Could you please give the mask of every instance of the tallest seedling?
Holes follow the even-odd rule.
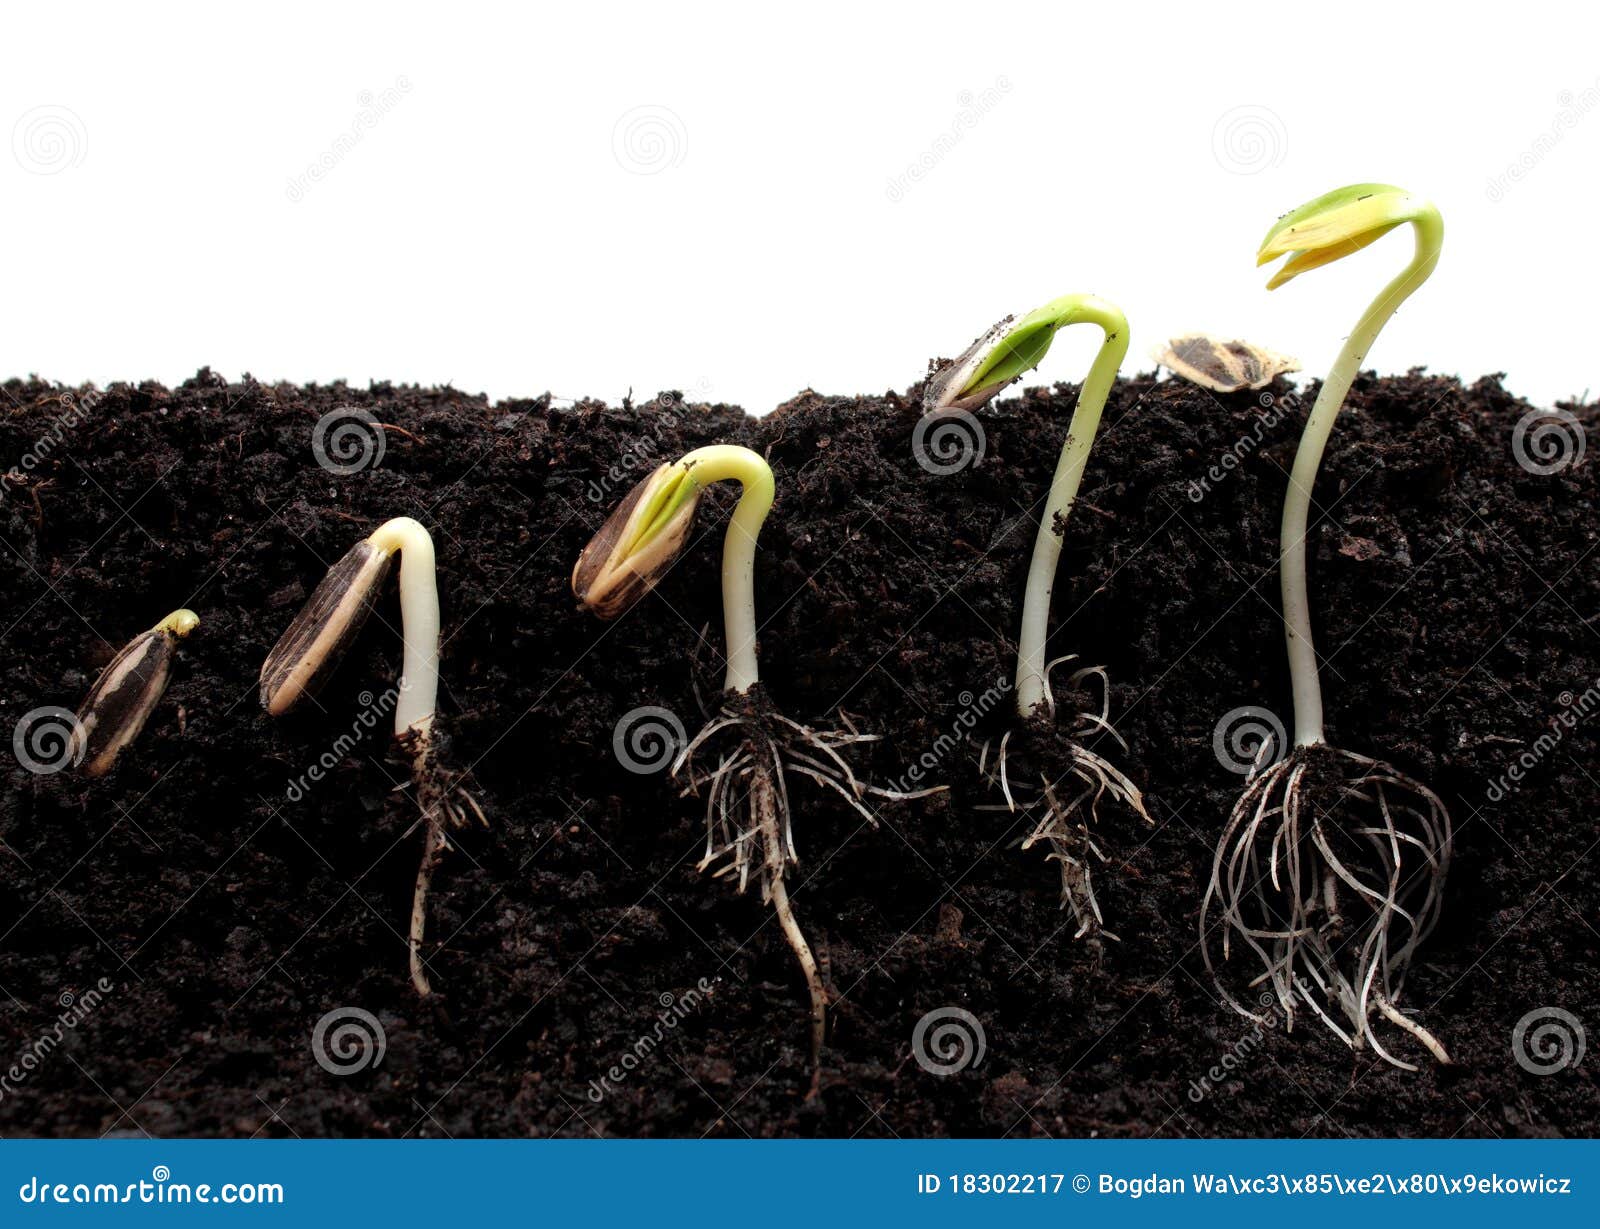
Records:
[[[1212,960],[1208,915],[1213,906],[1220,912],[1223,964],[1237,944],[1249,949],[1261,966],[1254,981],[1269,985],[1290,1030],[1302,1003],[1354,1049],[1368,1044],[1389,1063],[1415,1069],[1383,1048],[1372,1027],[1375,1014],[1407,1032],[1442,1062],[1450,1061],[1442,1044],[1397,1005],[1413,954],[1438,919],[1452,846],[1449,816],[1436,794],[1388,764],[1327,746],[1307,590],[1306,538],[1312,489],[1333,425],[1368,351],[1390,316],[1435,270],[1444,228],[1434,205],[1397,187],[1362,183],[1330,192],[1280,218],[1260,245],[1258,264],[1289,257],[1268,283],[1269,290],[1364,247],[1407,223],[1416,237],[1413,258],[1366,309],[1340,352],[1313,405],[1293,464],[1281,520],[1280,580],[1295,716],[1295,747],[1287,757],[1253,773],[1222,834],[1200,920],[1203,951],[1225,997],[1241,1014],[1265,1020],[1232,997]]]
[[[1280,538],[1280,581],[1293,694],[1297,746],[1323,743],[1323,714],[1319,675],[1312,634],[1307,590],[1306,535],[1312,491],[1330,434],[1356,375],[1377,335],[1403,302],[1429,278],[1437,265],[1443,238],[1443,220],[1432,203],[1387,185],[1362,184],[1333,191],[1284,216],[1269,232],[1258,252],[1258,267],[1287,254],[1288,258],[1267,283],[1269,291],[1283,285],[1300,274],[1357,251],[1403,223],[1412,223],[1416,239],[1413,259],[1368,306],[1339,353],[1315,400],[1294,460],[1282,514]]]
[[[1109,723],[1109,686],[1103,667],[1079,669],[1068,679],[1072,688],[1098,678],[1102,691],[1099,713],[1079,712],[1067,731],[1055,731],[1056,702],[1048,680],[1052,667],[1074,658],[1046,659],[1050,607],[1068,520],[1075,503],[1102,414],[1129,346],[1128,322],[1117,306],[1089,294],[1060,297],[1014,322],[1009,317],[992,327],[960,358],[934,375],[924,393],[929,414],[962,413],[982,405],[1041,362],[1058,330],[1080,322],[1100,328],[1103,341],[1080,390],[1037,529],[1025,588],[1015,676],[1016,708],[1036,755],[1013,788],[1011,732],[1002,735],[992,771],[986,742],[979,769],[1003,795],[1005,811],[1030,813],[1035,827],[1022,848],[1043,842],[1060,869],[1062,903],[1071,908],[1078,926],[1076,938],[1116,938],[1103,928],[1103,917],[1092,886],[1092,861],[1107,860],[1089,833],[1101,799],[1108,794],[1150,823],[1139,789],[1110,762],[1079,741],[1094,732],[1116,735]],[[1036,772],[1040,788],[1030,785]]]

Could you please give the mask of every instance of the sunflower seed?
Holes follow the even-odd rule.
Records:
[[[1154,353],[1155,360],[1181,378],[1216,392],[1229,393],[1245,389],[1258,390],[1267,386],[1277,375],[1302,370],[1298,360],[1237,339],[1227,340],[1206,334],[1196,333],[1174,338]]]
[[[135,740],[166,689],[177,650],[178,636],[165,626],[159,626],[137,636],[117,654],[96,681],[81,706],[73,734],[74,759],[82,758],[83,772],[96,778],[110,771],[119,752]]]
[[[572,586],[575,596],[602,619],[614,619],[653,587],[681,551],[692,526],[699,498],[697,491],[684,501],[669,521],[642,543],[635,541],[658,502],[650,497],[667,484],[686,480],[676,466],[662,465],[630,491],[585,547],[573,571]]]
[[[322,684],[361,629],[372,608],[373,596],[388,574],[393,555],[363,540],[342,557],[331,569],[267,657],[260,672],[261,703],[272,716],[282,715]]]

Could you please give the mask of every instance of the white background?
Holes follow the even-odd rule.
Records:
[[[1419,365],[1468,377],[1505,369],[1512,389],[1542,405],[1600,388],[1594,281],[1600,260],[1600,5],[1369,4],[904,6],[808,2],[780,8],[617,3],[552,6],[264,4],[252,17],[229,6],[6,4],[0,25],[0,191],[0,376],[35,372],[54,380],[183,379],[203,364],[264,379],[446,382],[492,395],[648,396],[667,386],[763,412],[807,386],[835,394],[905,388],[935,353],[954,354],[994,318],[1067,292],[1096,291],[1126,309],[1140,363],[1160,337],[1192,327],[1245,336],[1324,368],[1365,300],[1408,256],[1400,236],[1268,295],[1252,252],[1276,214],[1346,181],[1392,181],[1434,198],[1448,224],[1441,270],[1380,338],[1370,362],[1384,371]],[[1093,341],[1058,342],[1039,378],[1078,379]]]

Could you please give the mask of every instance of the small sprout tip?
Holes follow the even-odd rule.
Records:
[[[168,615],[157,624],[154,630],[167,631],[180,638],[187,637],[200,623],[199,617],[195,612],[186,608],[181,608]]]
[[[136,739],[165,692],[177,653],[177,643],[199,624],[198,616],[186,608],[171,613],[123,647],[103,671],[80,706],[73,732],[74,759],[82,762],[83,772],[92,777],[101,777],[111,770],[120,752]]]

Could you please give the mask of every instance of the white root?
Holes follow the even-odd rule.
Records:
[[[717,879],[735,879],[742,894],[754,872],[764,903],[771,906],[802,973],[810,999],[810,1059],[812,1074],[808,1098],[819,1092],[821,1048],[825,1037],[827,994],[816,959],[793,910],[787,887],[787,869],[797,863],[786,777],[792,772],[806,777],[840,795],[859,814],[876,827],[877,820],[865,803],[868,796],[897,801],[921,799],[947,787],[908,792],[885,789],[859,780],[838,749],[879,740],[880,736],[860,733],[846,717],[844,731],[818,731],[770,711],[745,713],[729,710],[708,722],[680,753],[671,772],[683,781],[682,796],[706,794],[706,846],[697,868]],[[697,771],[693,760],[717,734],[732,730],[739,741],[718,758],[715,770]]]
[[[409,931],[409,964],[412,983],[419,996],[430,997],[432,990],[422,953],[426,931],[427,901],[435,871],[449,847],[448,829],[462,829],[475,817],[482,826],[487,827],[487,817],[471,793],[457,779],[444,771],[436,761],[434,740],[430,724],[410,728],[400,740],[402,750],[410,756],[413,783],[421,816],[419,821],[424,831],[424,847],[415,883]]]
[[[1020,842],[1024,851],[1042,842],[1047,849],[1047,859],[1057,863],[1061,879],[1061,906],[1071,911],[1078,928],[1073,939],[1118,940],[1118,936],[1104,928],[1104,919],[1092,884],[1092,861],[1110,861],[1092,840],[1091,825],[1099,822],[1099,805],[1107,797],[1131,810],[1148,824],[1153,824],[1138,787],[1112,763],[1075,741],[1069,743],[1070,766],[1054,783],[1041,773],[1039,790],[1013,784],[1008,769],[1009,745],[1013,732],[1008,730],[1001,738],[991,771],[988,741],[981,748],[979,774],[1004,798],[1004,806],[978,808],[1037,816],[1030,834]],[[1103,688],[1099,712],[1078,713],[1069,735],[1074,740],[1093,732],[1109,733],[1126,750],[1126,744],[1109,723],[1109,684],[1103,667],[1092,667],[1076,671],[1068,680],[1074,685],[1090,677],[1100,679]],[[1051,718],[1056,714],[1054,695],[1048,684],[1049,671],[1075,657],[1067,656],[1053,660],[1046,669],[1045,685]]]
[[[1451,1062],[1445,1048],[1428,1030],[1397,1007],[1414,954],[1438,921],[1453,843],[1449,815],[1435,793],[1385,763],[1318,744],[1300,748],[1284,760],[1254,770],[1219,839],[1200,919],[1203,957],[1223,998],[1237,1012],[1264,1024],[1270,1019],[1238,1002],[1221,976],[1238,940],[1260,968],[1250,985],[1268,984],[1289,1032],[1302,1002],[1351,1049],[1368,1048],[1396,1067],[1414,1071],[1416,1066],[1390,1053],[1372,1028],[1377,1017],[1390,1021],[1425,1047],[1439,1063]],[[1214,910],[1220,936],[1221,960],[1213,960],[1210,919]]]

